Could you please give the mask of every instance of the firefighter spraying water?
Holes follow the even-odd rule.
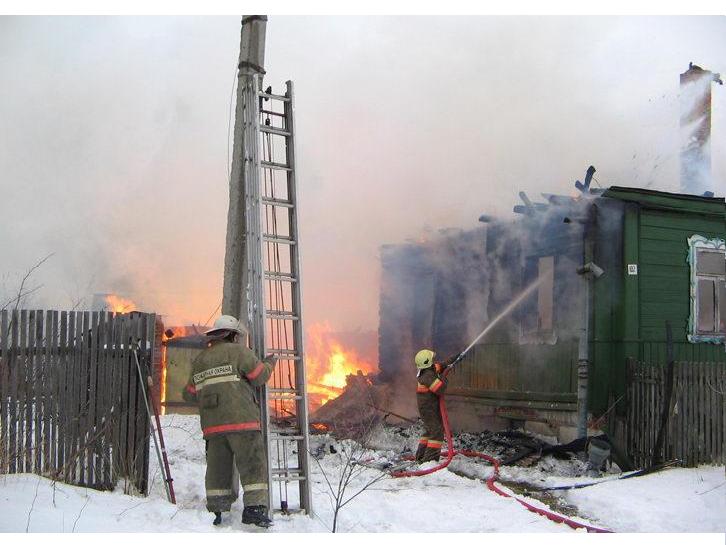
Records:
[[[424,425],[424,433],[420,439],[415,458],[415,462],[439,461],[445,433],[445,424],[442,414],[443,397],[447,383],[447,376],[474,346],[504,318],[508,315],[532,293],[540,284],[544,278],[538,278],[504,308],[463,351],[452,356],[440,363],[435,361],[435,352],[429,349],[422,349],[416,354],[414,363],[417,369],[417,402],[419,413]]]

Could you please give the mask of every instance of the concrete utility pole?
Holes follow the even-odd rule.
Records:
[[[237,317],[249,330],[249,309],[247,248],[246,241],[247,220],[246,213],[246,184],[250,174],[249,153],[250,146],[257,146],[257,142],[250,142],[245,130],[244,111],[247,106],[244,99],[244,90],[254,77],[262,78],[265,73],[264,64],[265,39],[267,16],[261,15],[243,16],[241,26],[241,36],[235,116],[233,154],[230,182],[230,194],[228,214],[223,290],[222,313]]]
[[[248,331],[247,345],[260,357],[270,353],[278,358],[277,369],[266,386],[259,389],[261,423],[268,461],[267,489],[270,509],[275,502],[283,512],[300,511],[312,513],[309,480],[309,448],[298,227],[293,84],[288,80],[284,95],[262,90],[266,22],[267,16],[244,16],[242,22],[232,169],[231,173],[222,312],[238,317]],[[229,487],[237,493],[240,481],[234,475]],[[289,498],[287,488],[292,484],[299,490]],[[288,454],[292,448],[296,456]]]

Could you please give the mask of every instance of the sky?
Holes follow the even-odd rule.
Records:
[[[726,75],[726,20],[722,17],[270,17],[267,25],[266,84],[281,92],[287,79],[295,82],[299,206],[305,320],[310,323],[328,322],[334,330],[369,330],[378,327],[379,245],[429,237],[441,228],[475,228],[482,213],[507,217],[521,189],[536,199],[540,192],[568,194],[592,163],[600,186],[621,185],[676,191],[679,183],[679,75],[691,62]],[[227,208],[230,111],[239,45],[240,17],[0,17],[0,219],[0,299],[13,294],[26,271],[45,256],[53,254],[31,277],[28,285],[39,288],[28,303],[37,308],[84,308],[95,292],[114,292],[134,300],[141,309],[163,314],[170,323],[207,322],[221,299]],[[721,188],[726,184],[726,87],[713,87],[713,177]]]

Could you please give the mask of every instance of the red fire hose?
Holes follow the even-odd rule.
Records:
[[[481,452],[470,450],[454,450],[452,438],[444,396],[439,397],[439,403],[448,449],[444,454],[446,458],[437,466],[427,469],[412,471],[405,471],[393,472],[390,476],[398,478],[428,475],[447,467],[455,455],[460,454],[468,457],[484,459],[493,465],[494,471],[486,481],[487,487],[492,491],[504,497],[513,498],[529,510],[558,523],[564,523],[574,529],[585,529],[589,532],[600,533],[612,533],[612,531],[581,523],[545,509],[537,507],[523,500],[504,491],[495,484],[499,476],[499,464],[498,460]],[[448,372],[450,368],[444,372],[444,377]]]

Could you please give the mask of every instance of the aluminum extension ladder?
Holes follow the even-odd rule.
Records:
[[[261,91],[261,76],[255,74],[244,83],[244,144],[246,216],[248,315],[252,348],[257,354],[275,354],[278,358],[275,372],[261,392],[261,404],[269,467],[268,486],[271,511],[312,513],[309,477],[309,455],[308,411],[304,357],[304,334],[301,307],[301,287],[296,184],[293,83],[288,80],[284,95],[273,94],[271,88]]]

